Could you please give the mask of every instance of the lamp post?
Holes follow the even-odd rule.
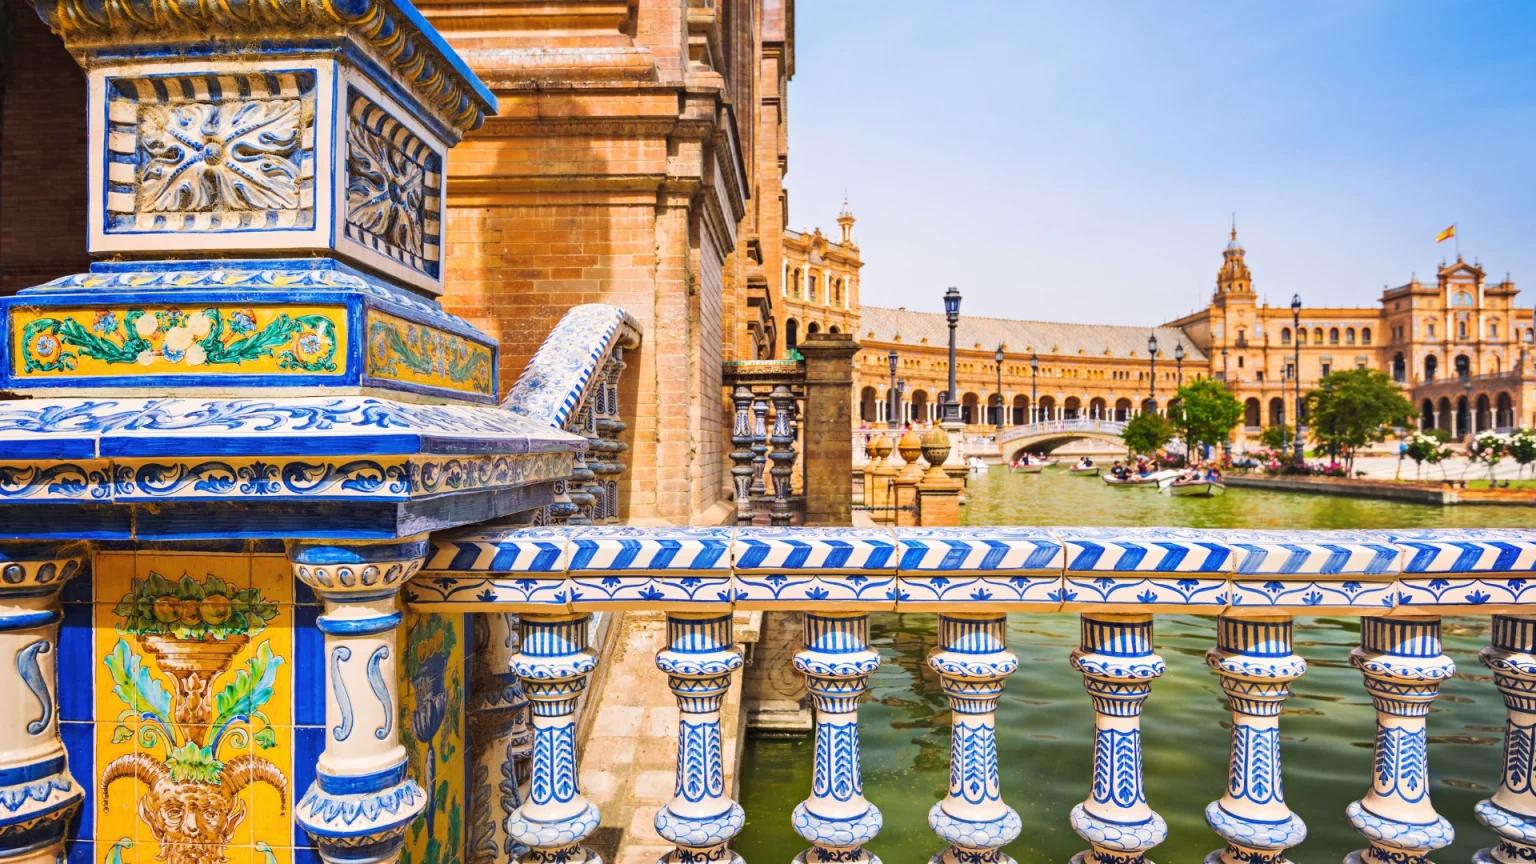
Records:
[[[1181,342],[1176,344],[1176,347],[1174,355],[1176,363],[1177,379],[1177,387],[1182,388],[1182,362],[1186,355]]]
[[[898,379],[896,383],[896,399],[898,406],[902,406],[898,413],[898,429],[905,427],[908,421],[905,416],[904,399],[904,394],[906,386],[905,379]]]
[[[1464,389],[1464,395],[1463,400],[1467,407],[1466,422],[1462,431],[1465,442],[1470,444],[1473,438],[1477,424],[1475,410],[1470,396],[1472,385],[1469,375],[1463,377],[1462,381]]]
[[[1039,366],[1039,362],[1037,354],[1032,351],[1030,362],[1031,366],[1031,399],[1030,403],[1032,416],[1031,423],[1039,422],[1039,417],[1037,401],[1037,391],[1036,382]]]
[[[1158,342],[1155,333],[1149,336],[1147,344],[1149,355],[1149,365],[1150,369],[1149,382],[1149,399],[1153,413],[1157,413],[1157,406],[1155,396],[1155,363],[1158,347]]]
[[[957,287],[951,286],[946,291],[943,298],[944,306],[949,332],[948,369],[948,389],[943,410],[943,423],[948,424],[959,424],[959,404],[956,394],[956,330],[959,318],[961,295]]]
[[[891,349],[888,354],[888,360],[890,376],[890,388],[888,402],[888,428],[894,430],[899,428],[900,397],[896,388],[896,379],[899,356],[897,350]]]
[[[1001,367],[1005,357],[1005,353],[1002,345],[999,345],[994,354],[994,358],[996,365],[997,379],[997,394],[999,405],[995,425],[996,430],[1000,435],[1003,424],[1004,401],[1001,386]]]
[[[1228,350],[1224,345],[1221,350],[1221,356],[1222,368],[1221,379],[1224,385],[1225,385],[1228,379]]]
[[[1295,413],[1294,460],[1299,463],[1304,461],[1304,428],[1302,424],[1303,408],[1303,400],[1301,389],[1299,354],[1300,338],[1293,338],[1293,370],[1296,394]],[[1299,333],[1299,317],[1302,306],[1299,294],[1294,294],[1290,305],[1293,316],[1293,333]]]

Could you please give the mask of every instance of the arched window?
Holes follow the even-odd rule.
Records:
[[[1536,328],[1525,328],[1524,341],[1527,343],[1531,343],[1536,340]]]
[[[841,279],[839,279],[834,282],[833,295],[833,301],[834,305],[842,306],[843,283]]]
[[[1336,328],[1330,328],[1328,336],[1330,346],[1331,345],[1339,345],[1340,333],[1339,329],[1335,327]]]
[[[1345,329],[1345,345],[1354,345],[1356,340],[1356,332],[1354,328],[1350,327]]]
[[[791,352],[796,350],[798,342],[798,324],[795,319],[791,318],[786,321],[785,328],[785,341],[786,353]]]
[[[808,278],[807,300],[814,303],[817,299],[817,291],[818,277],[813,275]]]
[[[801,269],[797,268],[793,271],[792,284],[792,297],[799,299],[802,295],[802,289],[803,275]]]
[[[1269,402],[1269,425],[1274,426],[1280,426],[1285,424],[1285,400],[1279,397],[1272,397]]]
[[[860,405],[860,421],[871,423],[876,422],[876,416],[877,392],[875,388],[866,386],[861,390]]]
[[[1457,378],[1463,381],[1468,379],[1471,373],[1471,363],[1467,355],[1458,355],[1454,360]]]
[[[1313,329],[1313,342],[1319,345],[1323,344],[1324,338],[1324,333],[1322,327],[1317,327]]]
[[[1308,332],[1306,328],[1298,328],[1296,335],[1298,345],[1305,345],[1308,341]]]
[[[816,334],[820,332],[820,325],[816,322],[809,322],[806,328],[807,335]]]
[[[1280,344],[1285,345],[1291,345],[1292,333],[1290,328],[1287,327],[1282,329],[1280,337]]]
[[[1427,337],[1431,338],[1435,337],[1435,323],[1431,320],[1426,320],[1425,323]]]
[[[1361,341],[1363,345],[1372,345],[1372,330],[1369,326],[1361,329]]]
[[[1464,291],[1454,295],[1453,300],[1453,306],[1461,307],[1466,306],[1472,306],[1474,302],[1471,294]]]
[[[1466,340],[1467,336],[1467,321],[1457,321],[1457,336],[1458,340]]]
[[[1404,383],[1406,375],[1406,363],[1405,358],[1402,352],[1395,353],[1392,363],[1392,376],[1394,380],[1399,383]]]
[[[828,329],[828,333],[836,334],[840,333],[840,328],[836,325],[831,325]]]
[[[1488,337],[1491,339],[1497,339],[1498,335],[1499,325],[1497,320],[1494,320],[1488,323]]]
[[[1435,380],[1438,366],[1438,361],[1435,355],[1429,355],[1424,358],[1423,364],[1424,368],[1424,378],[1425,382],[1430,382]]]

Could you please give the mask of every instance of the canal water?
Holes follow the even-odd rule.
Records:
[[[1058,470],[1027,476],[998,469],[971,479],[967,524],[1184,526],[1250,528],[1529,527],[1533,514],[1522,508],[1448,508],[1236,489],[1217,499],[1176,499],[1144,490],[1114,490],[1096,479],[1069,476]],[[1004,800],[1021,814],[1025,831],[1005,851],[1022,864],[1062,864],[1088,845],[1069,827],[1068,811],[1086,797],[1091,773],[1092,711],[1080,677],[1066,663],[1078,639],[1077,616],[1070,614],[1010,615],[1009,647],[1021,658],[998,707],[998,744]],[[887,864],[918,864],[942,847],[925,822],[927,810],[947,792],[950,710],[924,657],[936,640],[934,614],[872,614],[871,636],[883,659],[861,711],[865,794],[884,813],[884,828],[869,848]],[[1369,783],[1374,726],[1373,708],[1346,656],[1358,642],[1358,619],[1322,616],[1297,618],[1295,641],[1310,670],[1295,683],[1282,720],[1285,799],[1308,824],[1309,838],[1289,855],[1294,862],[1336,862],[1365,843],[1344,818],[1347,804],[1363,795]],[[1169,669],[1154,685],[1143,715],[1147,800],[1169,823],[1169,838],[1148,857],[1160,864],[1195,864],[1223,844],[1203,821],[1204,807],[1223,793],[1231,721],[1215,676],[1202,659],[1216,639],[1213,617],[1168,615],[1157,617],[1154,642]],[[1473,818],[1473,805],[1495,789],[1500,770],[1504,707],[1476,653],[1488,642],[1488,618],[1445,618],[1444,649],[1457,663],[1458,675],[1442,687],[1429,719],[1431,788],[1435,806],[1456,828],[1456,842],[1433,857],[1442,864],[1468,860],[1495,838]],[[788,862],[808,845],[791,829],[790,812],[807,794],[811,783],[811,741],[748,740],[739,793],[749,821],[733,845],[749,863]]]

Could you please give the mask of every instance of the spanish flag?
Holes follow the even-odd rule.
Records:
[[[1451,226],[1445,229],[1437,235],[1436,240],[1437,243],[1443,242],[1456,236],[1456,226],[1453,222]]]

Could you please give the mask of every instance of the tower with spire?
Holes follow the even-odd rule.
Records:
[[[1253,300],[1253,294],[1251,274],[1244,260],[1245,250],[1237,238],[1237,231],[1234,217],[1231,228],[1230,240],[1223,252],[1223,262],[1217,276],[1217,290],[1213,302],[1218,305],[1224,305],[1228,299]]]
[[[838,217],[837,221],[841,229],[841,237],[840,242],[844,245],[852,245],[851,232],[856,220],[850,209],[846,192],[845,195],[843,205]]]

